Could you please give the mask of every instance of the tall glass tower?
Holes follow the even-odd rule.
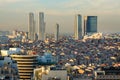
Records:
[[[44,18],[44,14],[45,13],[41,12],[39,14],[39,21],[38,34],[38,39],[40,40],[44,40],[45,36],[45,25]]]
[[[59,38],[59,24],[56,24],[55,29],[55,40],[57,41]]]
[[[78,14],[76,15],[75,16],[74,29],[74,36],[76,40],[83,38],[82,37],[82,16],[79,14]]]
[[[29,39],[34,40],[35,36],[34,38],[35,32],[35,25],[34,14],[33,13],[29,13],[29,24],[28,29]]]
[[[97,32],[97,16],[87,16],[86,25],[86,33],[93,33]]]

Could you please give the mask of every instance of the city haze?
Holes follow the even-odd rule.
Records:
[[[18,30],[24,31],[28,31],[28,16],[29,12],[33,12],[35,15],[36,27],[38,27],[38,14],[39,12],[43,12],[45,13],[46,31],[47,32],[53,32],[53,28],[55,28],[55,24],[58,23],[60,24],[60,32],[63,33],[73,33],[74,19],[75,14],[80,14],[83,16],[81,17],[88,15],[93,15],[98,16],[98,32],[120,32],[119,28],[120,24],[120,10],[119,12],[120,4],[119,6],[120,1],[118,0],[51,0],[53,1],[49,0],[0,0],[0,13],[1,11],[0,18],[0,30],[9,30],[11,31],[15,29]]]

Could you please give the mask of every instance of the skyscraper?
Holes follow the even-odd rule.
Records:
[[[97,16],[87,16],[86,23],[86,33],[93,33],[97,32]]]
[[[83,34],[85,37],[86,33],[86,28],[87,16],[84,16],[84,30]]]
[[[35,28],[35,27],[34,14],[33,13],[29,13],[29,24],[28,29],[29,39],[34,40]]]
[[[76,40],[80,39],[82,36],[82,16],[80,14],[76,14],[78,15],[75,15],[75,19],[74,28],[74,36]]]
[[[38,39],[40,40],[44,40],[45,36],[45,25],[44,18],[44,14],[45,13],[41,12],[39,14],[39,21],[38,34]]]
[[[59,24],[56,24],[55,29],[55,40],[57,41],[59,38]]]

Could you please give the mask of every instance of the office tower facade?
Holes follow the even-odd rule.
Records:
[[[59,24],[56,24],[55,27],[55,40],[57,41],[59,38]]]
[[[39,14],[39,21],[38,34],[38,39],[40,40],[44,40],[45,36],[45,25],[44,18],[44,14],[45,13],[41,12]]]
[[[35,25],[34,14],[33,13],[29,13],[29,24],[28,29],[29,39],[34,40],[35,29]]]
[[[79,39],[82,38],[82,16],[79,14],[75,15],[74,30],[74,36],[77,41]]]
[[[86,33],[96,33],[97,31],[97,16],[87,16],[86,23]]]

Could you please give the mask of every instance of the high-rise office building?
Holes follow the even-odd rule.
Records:
[[[55,27],[55,40],[57,41],[59,38],[59,24],[56,24]]]
[[[40,40],[44,40],[45,36],[45,25],[44,18],[44,14],[45,13],[41,12],[39,14],[39,21],[38,34],[38,39]]]
[[[86,33],[93,33],[97,32],[97,16],[87,16],[86,19],[86,21],[84,25],[86,30],[85,29]]]
[[[34,40],[35,29],[35,25],[34,14],[33,13],[29,13],[29,24],[28,29],[29,39]]]
[[[86,28],[87,16],[84,16],[84,30],[83,34],[85,37],[86,33]]]
[[[80,14],[76,14],[78,15],[75,15],[75,19],[74,28],[74,36],[77,41],[79,39],[82,38],[82,16]]]

